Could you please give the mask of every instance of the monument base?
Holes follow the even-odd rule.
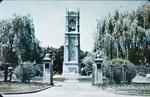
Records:
[[[63,66],[63,74],[72,73],[74,73],[77,74],[75,73],[79,74],[79,64],[74,62],[67,62],[69,63],[64,63]]]
[[[63,67],[63,71],[62,75],[65,79],[65,82],[78,82],[79,72],[79,68],[78,63],[73,63],[69,62],[71,63],[64,63]]]
[[[75,73],[64,73],[61,75],[65,78],[65,82],[79,82],[78,77],[79,79],[79,74]]]

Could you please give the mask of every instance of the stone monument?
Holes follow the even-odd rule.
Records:
[[[79,22],[80,18],[80,14],[79,10],[75,11],[72,11],[66,10],[66,29],[65,36],[64,51],[64,56],[63,67],[63,71],[62,75],[68,76],[74,74],[72,75],[76,74],[74,75],[79,75],[79,68],[80,70],[79,66],[80,67],[79,63],[80,49],[80,27]]]

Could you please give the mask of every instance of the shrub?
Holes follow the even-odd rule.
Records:
[[[88,55],[82,59],[82,64],[85,66],[82,66],[81,73],[83,75],[90,75],[92,72],[92,64],[94,64],[95,53],[88,53]]]
[[[122,80],[123,82],[123,75],[122,77],[123,72],[122,74],[123,65],[127,66],[126,67],[126,79],[127,83],[130,83],[132,80],[136,75],[136,71],[135,67],[130,61],[118,58],[117,59],[113,59],[110,61],[106,61],[103,66],[104,66],[103,71],[104,75],[108,78],[110,79],[110,65],[114,66],[113,67],[113,79],[116,84],[120,84],[121,82]]]
[[[31,62],[27,61],[25,62],[24,62],[18,66],[16,67],[15,72],[17,78],[23,82],[30,82],[31,79],[35,76],[35,72],[33,66],[33,64]]]

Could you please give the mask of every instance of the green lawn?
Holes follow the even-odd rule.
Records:
[[[43,89],[49,86],[42,84],[29,83],[31,84],[19,83],[8,83],[0,82],[0,93],[3,93],[1,94],[6,93],[17,93],[30,92],[37,91],[41,89]]]
[[[138,84],[140,85],[136,84],[131,84],[133,85],[111,85],[106,87],[106,89],[111,91],[115,93],[126,94],[135,95],[139,95],[150,96],[150,84]]]

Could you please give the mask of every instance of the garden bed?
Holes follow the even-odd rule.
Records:
[[[13,83],[15,82],[12,83],[0,82],[0,94],[19,94],[28,93],[32,93],[36,92],[49,88],[50,86],[45,84],[37,83],[15,83],[17,82]]]

